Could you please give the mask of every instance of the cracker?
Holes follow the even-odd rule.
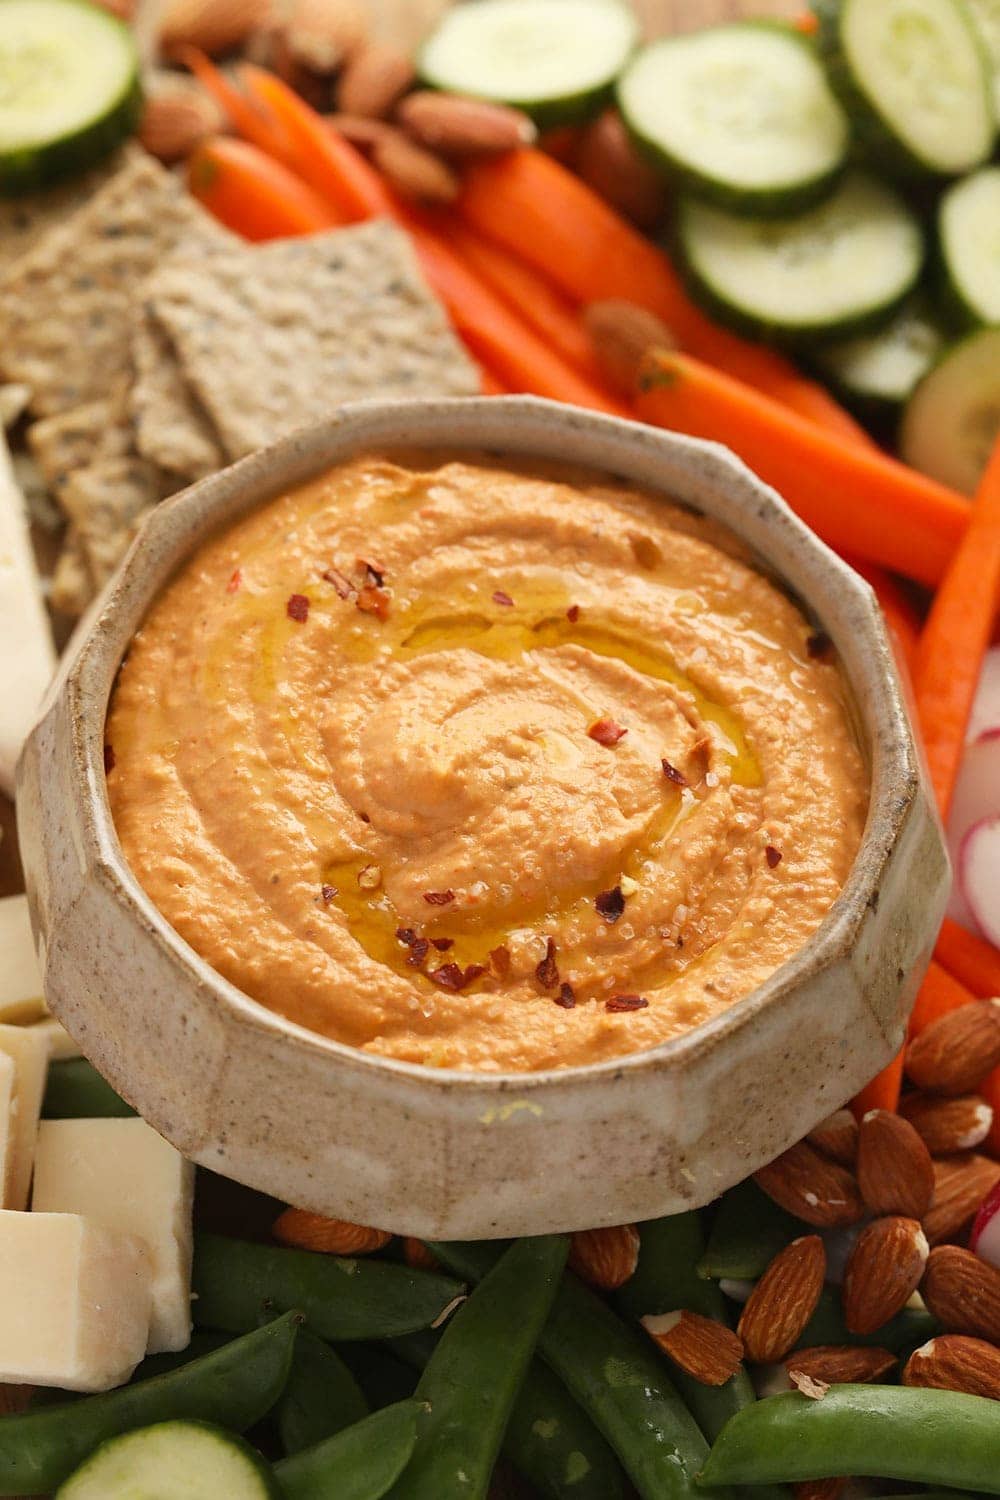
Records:
[[[145,283],[143,301],[172,342],[184,374],[214,423],[229,458],[236,459],[302,425],[321,419],[346,400],[476,393],[480,377],[449,325],[443,309],[425,286],[409,238],[391,222],[382,220],[306,238],[222,250],[206,258],[180,253],[169,260]]]
[[[0,279],[47,234],[83,206],[138,150],[132,146],[127,146],[81,176],[75,176],[42,191],[11,198],[0,198]]]
[[[54,609],[73,618],[80,617],[94,596],[95,591],[79,531],[71,527],[67,533],[52,576],[49,592],[49,600]]]
[[[177,487],[156,467],[134,453],[97,458],[88,467],[71,474],[63,489],[61,499],[72,526],[77,530],[95,588],[100,588],[113,573],[145,515]]]
[[[130,395],[130,409],[135,431],[136,447],[142,456],[187,481],[196,480],[223,467],[226,459],[211,422],[187,383],[167,335],[141,304],[136,308],[132,339],[135,380]]]
[[[110,423],[115,421],[119,400],[112,395],[69,408],[63,412],[39,419],[29,427],[26,435],[29,448],[54,495],[58,496],[72,472],[86,466],[91,462]]]

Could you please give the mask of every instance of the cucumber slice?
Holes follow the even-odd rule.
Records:
[[[1000,0],[966,0],[973,23],[985,48],[993,84],[995,115],[1000,123]]]
[[[858,137],[881,167],[904,176],[955,175],[969,171],[990,157],[996,133],[991,81],[985,51],[962,0],[813,0],[813,7],[821,22],[819,39],[831,82],[854,124]]]
[[[59,1487],[55,1500],[158,1500],[281,1500],[282,1492],[270,1468],[246,1441],[213,1424],[192,1420],[175,1420],[159,1423],[108,1439]]]
[[[900,436],[900,451],[904,461],[931,477],[963,493],[974,494],[1000,430],[1000,327],[976,331],[949,349],[916,387],[904,412]]]
[[[94,163],[120,143],[136,126],[141,104],[137,53],[130,30],[118,20],[85,0],[0,0],[0,192],[8,195],[28,191]]]
[[[572,123],[596,112],[611,92],[613,84],[638,40],[638,27],[630,10],[618,0],[480,0],[451,8],[422,47],[417,66],[422,79],[433,87],[509,104],[527,111],[541,127]]]
[[[938,232],[941,257],[951,301],[964,325],[1000,324],[1000,166],[980,170],[952,186],[942,198],[938,214]]]
[[[760,337],[791,341],[861,332],[887,319],[913,289],[925,258],[922,234],[916,219],[893,189],[861,173],[851,171],[828,200],[801,215],[773,220],[749,220],[687,197],[679,205],[677,228],[681,257],[694,292],[721,321]]]
[[[887,326],[877,332],[830,344],[817,351],[815,361],[821,372],[846,400],[877,415],[899,409],[938,356],[944,344],[944,335],[920,301],[913,300],[906,303]]]
[[[826,196],[846,160],[849,132],[847,119],[829,87],[814,50],[802,35],[779,23],[760,21],[716,27],[660,41],[644,49],[632,61],[618,82],[618,100],[625,122],[640,146],[669,173],[706,199],[748,214],[792,213]]]

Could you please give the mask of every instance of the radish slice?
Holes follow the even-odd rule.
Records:
[[[1000,732],[1000,646],[995,646],[986,653],[968,728],[968,740],[972,742],[993,731]]]
[[[948,844],[953,866],[959,876],[954,883],[948,914],[962,925],[981,936],[985,936],[985,931],[975,917],[961,879],[962,852],[964,843],[971,829],[984,820],[1000,816],[1000,729],[994,729],[966,747],[955,788],[948,824]]]
[[[1000,1182],[987,1195],[977,1214],[970,1239],[970,1249],[981,1258],[1000,1270]]]
[[[976,924],[987,940],[996,945],[1000,945],[1000,814],[978,821],[965,835],[959,852],[958,875],[959,885]]]

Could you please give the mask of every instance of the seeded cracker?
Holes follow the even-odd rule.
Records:
[[[111,158],[81,176],[71,178],[45,190],[12,198],[0,198],[0,281],[46,235],[89,201],[104,182],[108,180],[129,160],[142,155],[135,146],[126,146]]]
[[[62,489],[73,471],[85,467],[93,460],[103,433],[120,407],[120,401],[113,396],[107,396],[40,419],[32,424],[27,432],[27,443],[52,494],[58,499]]]
[[[477,393],[479,376],[452,331],[441,306],[424,285],[408,237],[386,220],[306,238],[230,249],[206,257],[180,252],[146,282],[142,295],[148,310],[169,336],[187,380],[215,424],[229,459],[236,459],[302,425],[327,416],[339,404],[353,399]]]
[[[226,458],[211,423],[187,383],[168,337],[140,303],[135,310],[132,345],[135,380],[130,396],[130,408],[138,451],[146,458],[185,481],[196,480],[225,466]]]

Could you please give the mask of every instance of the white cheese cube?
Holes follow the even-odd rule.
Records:
[[[0,702],[0,788],[13,795],[15,766],[23,741],[32,726],[55,665],[55,653],[30,539],[24,498],[15,480],[5,439],[0,430],[0,679],[4,683]]]
[[[27,1208],[33,1167],[36,1138],[49,1061],[49,1042],[30,1027],[0,1024],[0,1052],[13,1059],[15,1073],[10,1132],[10,1143],[5,1180],[3,1207],[21,1210]]]
[[[37,1019],[46,1013],[41,976],[31,933],[26,896],[20,895],[0,899],[0,1022],[23,1022]]]
[[[64,1061],[82,1056],[79,1046],[65,1029],[54,1017],[47,1016],[31,1024],[30,1029],[32,1033],[44,1039],[48,1047],[50,1061]]]
[[[39,1129],[33,1198],[33,1211],[78,1213],[107,1229],[140,1235],[149,1247],[152,1270],[152,1307],[148,1352],[185,1349],[189,1341],[191,1325],[190,1292],[194,1168],[142,1119],[74,1119],[43,1121]]]
[[[136,1236],[115,1233],[72,1214],[37,1214],[3,1210],[0,1218],[0,1383],[25,1383],[91,1392],[109,1389],[126,1381],[145,1353],[151,1301],[150,1259],[144,1242]]]

